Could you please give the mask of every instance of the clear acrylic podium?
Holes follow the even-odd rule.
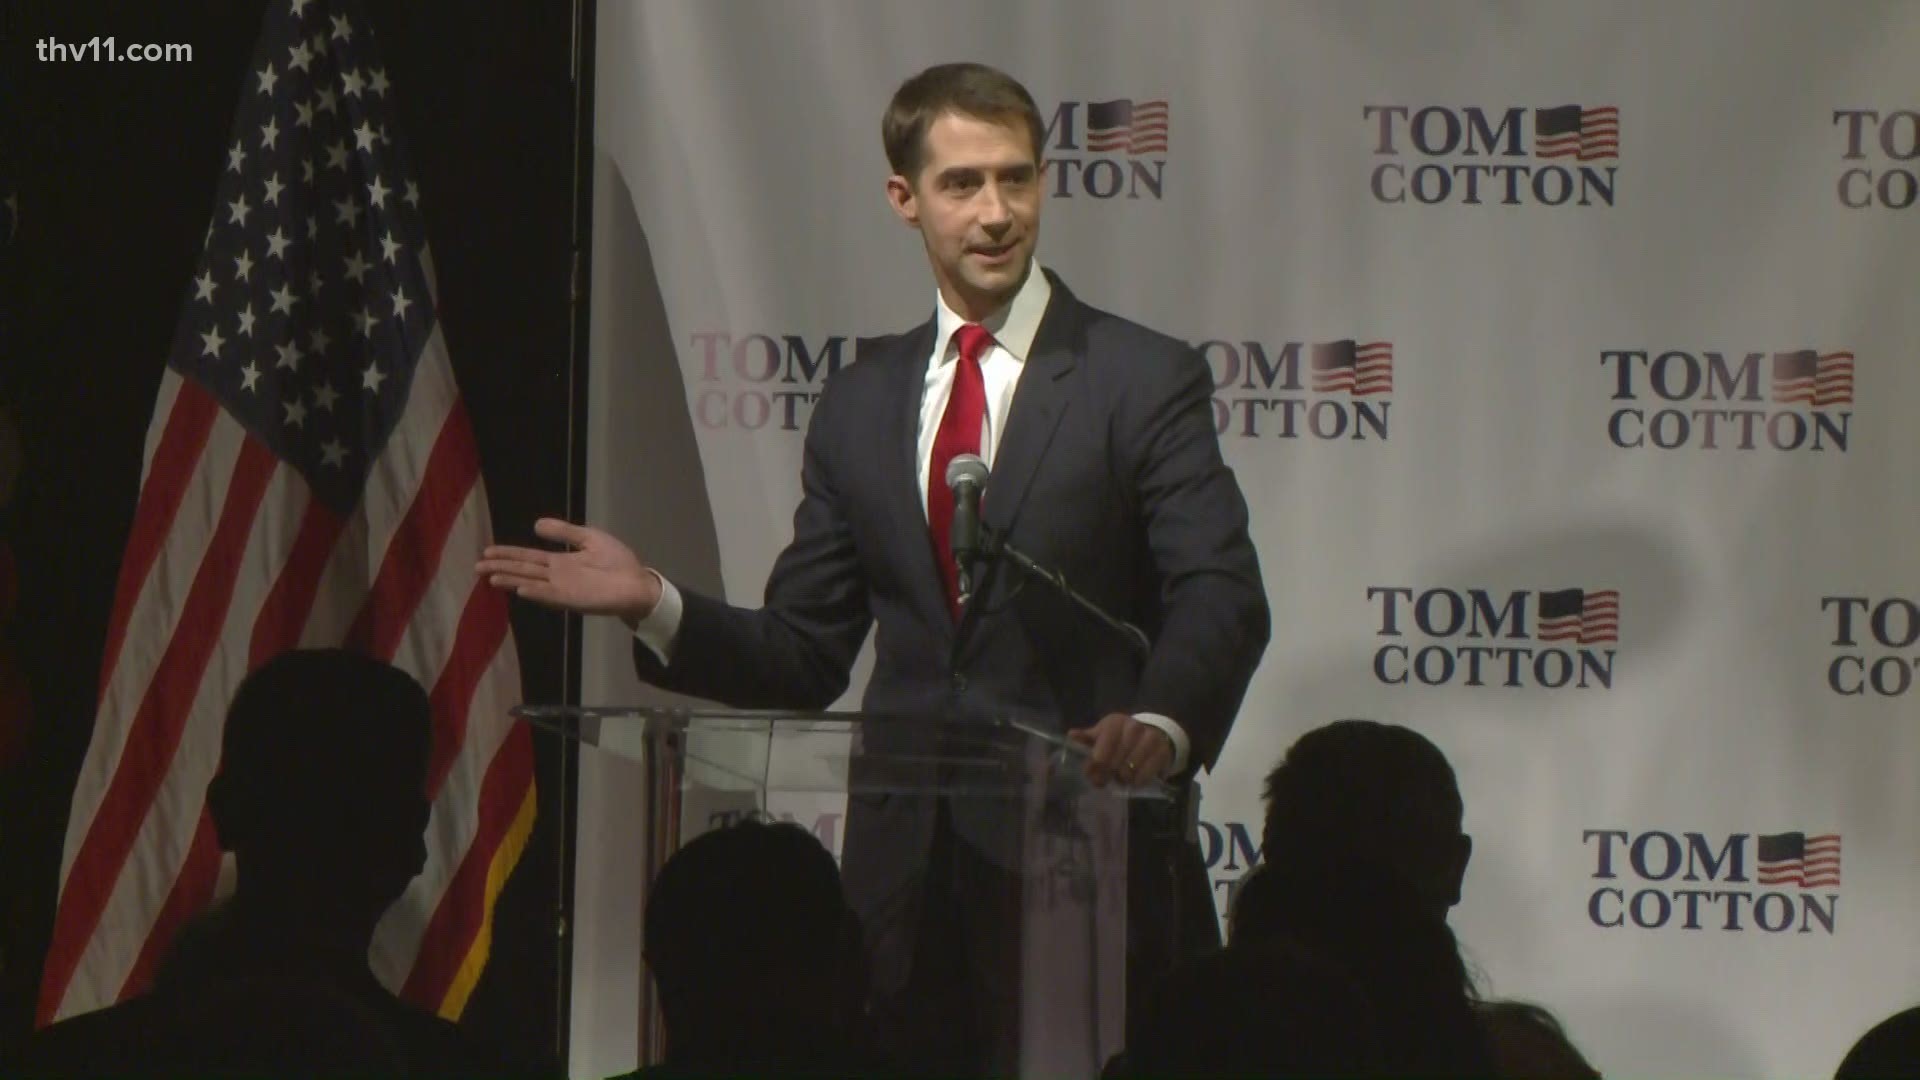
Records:
[[[1019,991],[1018,1074],[1025,1076],[1093,1076],[1124,1043],[1126,941],[1127,817],[1129,800],[1168,798],[1164,787],[1094,787],[1085,779],[1083,750],[1060,737],[1045,716],[1000,713],[934,717],[671,708],[524,706],[514,711],[541,735],[577,741],[582,754],[607,754],[639,763],[648,815],[628,840],[600,850],[580,849],[578,859],[637,860],[648,883],[682,842],[749,816],[795,821],[821,837],[838,857],[846,814],[861,814],[864,796],[911,794],[945,800],[956,828],[978,850],[1018,876],[1022,912]],[[665,1049],[658,1005],[650,979],[642,984],[637,1030],[641,1064],[657,1063]]]

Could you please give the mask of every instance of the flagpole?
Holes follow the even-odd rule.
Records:
[[[589,313],[587,281],[591,248],[593,119],[592,104],[595,0],[572,0],[570,64],[574,109],[568,297],[569,333],[567,364],[567,438],[565,513],[568,521],[584,520],[586,486]],[[572,740],[560,740],[556,799],[559,818],[554,920],[555,976],[555,1054],[562,1063],[568,1061],[571,1019],[571,924],[577,831],[579,746]],[[562,630],[563,702],[581,704],[582,669],[580,645],[585,621],[578,615],[568,615]]]

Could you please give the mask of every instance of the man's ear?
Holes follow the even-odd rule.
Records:
[[[888,177],[885,187],[889,205],[902,222],[911,227],[918,229],[920,220],[917,202],[917,194],[911,182],[903,175],[895,174]]]

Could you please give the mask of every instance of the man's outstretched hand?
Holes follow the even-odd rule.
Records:
[[[567,550],[555,551],[498,544],[485,548],[475,570],[493,586],[543,605],[586,614],[616,615],[631,623],[646,617],[658,603],[661,591],[660,580],[626,545],[607,532],[553,518],[538,519],[533,532],[542,539],[566,546]]]

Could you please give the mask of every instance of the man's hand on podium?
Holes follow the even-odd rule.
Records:
[[[624,543],[605,531],[544,517],[536,522],[534,532],[539,538],[568,547],[563,552],[496,544],[485,548],[475,570],[492,585],[528,600],[568,611],[619,616],[631,626],[651,613],[661,597],[661,580]]]
[[[1117,780],[1125,786],[1133,786],[1159,779],[1174,759],[1171,738],[1163,731],[1123,713],[1109,713],[1091,727],[1073,729],[1067,733],[1068,738],[1090,750],[1087,766],[1088,779],[1096,786],[1103,786],[1110,780]]]

